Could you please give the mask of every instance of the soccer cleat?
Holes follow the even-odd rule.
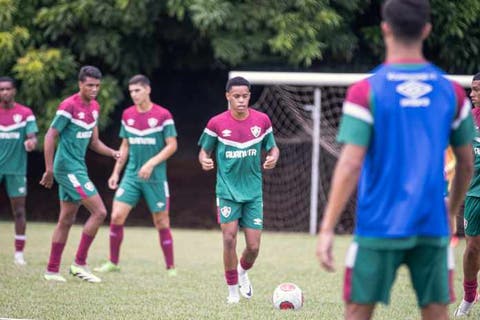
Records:
[[[471,311],[477,300],[476,298],[473,302],[468,302],[464,300],[462,300],[462,301],[455,311],[454,313],[454,317],[457,318],[465,317],[469,315]],[[477,296],[478,298],[478,293]]]
[[[81,266],[74,264],[72,264],[70,268],[70,274],[82,280],[92,283],[97,283],[101,282],[101,279],[91,273],[87,266]]]
[[[167,272],[168,276],[173,277],[177,276],[177,272],[175,268],[171,268],[167,270]]]
[[[240,272],[238,276],[239,289],[240,293],[244,298],[249,299],[252,297],[253,293],[253,289],[247,273],[248,272],[244,272],[243,275]]]
[[[23,252],[15,252],[14,257],[14,263],[19,266],[25,266],[27,264],[24,258]]]
[[[66,282],[66,279],[58,273],[50,272],[46,271],[44,275],[44,279],[48,281],[62,282]]]
[[[229,295],[227,298],[227,304],[235,304],[239,303],[240,299],[240,297],[238,295],[236,296]]]
[[[112,262],[111,261],[107,261],[99,267],[95,268],[94,267],[94,271],[102,273],[117,272],[121,271],[120,270],[120,267]]]

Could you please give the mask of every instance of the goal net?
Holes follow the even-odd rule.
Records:
[[[252,101],[253,107],[269,115],[271,120],[276,141],[281,154],[277,167],[273,170],[264,170],[264,227],[269,230],[296,231],[309,231],[311,235],[315,233],[327,200],[332,175],[341,147],[335,140],[342,112],[342,105],[348,86],[353,83],[370,75],[366,74],[284,73],[278,72],[247,72],[231,71],[229,77],[243,76],[254,85],[263,85],[264,89],[257,101]],[[354,229],[355,195],[350,198],[335,232],[342,233],[349,233]],[[468,76],[452,76],[467,87],[472,79]]]

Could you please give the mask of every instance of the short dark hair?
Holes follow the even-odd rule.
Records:
[[[250,91],[250,85],[249,81],[242,77],[235,77],[230,79],[229,79],[226,84],[226,86],[225,88],[228,93],[232,87],[235,86],[247,86]]]
[[[480,81],[480,72],[476,74],[475,74],[472,80],[473,81]]]
[[[12,77],[6,76],[0,76],[0,82],[7,82],[12,83],[10,84],[14,87],[12,88],[16,88],[16,82]]]
[[[430,20],[430,16],[431,8],[428,0],[386,0],[383,4],[381,12],[382,20],[389,24],[392,29],[393,34],[399,39],[404,41],[409,42],[419,39],[424,27]]]
[[[102,78],[102,74],[100,70],[96,67],[87,65],[82,67],[81,68],[78,75],[78,80],[82,82],[84,82],[86,79],[88,77],[96,79],[100,79]]]
[[[150,86],[150,82],[149,78],[144,75],[140,74],[138,74],[130,78],[128,85],[137,84],[139,84],[143,86]]]

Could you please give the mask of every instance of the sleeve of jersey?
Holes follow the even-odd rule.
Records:
[[[51,127],[56,129],[58,132],[62,132],[65,127],[71,122],[72,116],[72,108],[70,105],[64,104],[60,104],[60,105],[57,110],[56,114],[52,122]]]
[[[37,133],[38,131],[38,127],[36,121],[36,119],[32,112],[30,112],[26,119],[26,133],[28,134]]]
[[[471,109],[471,104],[469,99],[468,99],[464,90],[459,84],[454,83],[455,90],[457,99],[457,112],[455,117],[452,123],[451,129],[450,140],[450,144],[455,147],[462,146],[471,143],[475,136],[475,132],[472,114]]]
[[[369,145],[372,133],[374,121],[370,106],[370,87],[367,80],[364,80],[353,85],[348,89],[346,97],[344,101],[342,110],[343,114],[340,124],[339,132],[337,136],[337,141],[342,143],[351,144],[362,146],[367,146]]]
[[[163,124],[164,136],[165,138],[172,137],[176,137],[177,135],[177,133],[174,121],[172,116],[169,112],[166,120],[164,120]]]
[[[215,147],[218,139],[218,135],[215,131],[214,126],[211,120],[210,120],[203,132],[199,140],[198,145],[203,149],[207,151],[212,151]]]
[[[269,118],[267,118],[266,121],[266,125],[265,136],[262,142],[262,146],[264,150],[268,151],[272,149],[272,148],[276,146],[276,144],[273,133],[271,122]]]

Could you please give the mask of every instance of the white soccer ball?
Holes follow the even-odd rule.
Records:
[[[300,309],[303,305],[304,300],[302,291],[296,284],[292,283],[282,283],[277,286],[273,293],[272,302],[275,308],[282,310],[291,309],[295,310]]]

